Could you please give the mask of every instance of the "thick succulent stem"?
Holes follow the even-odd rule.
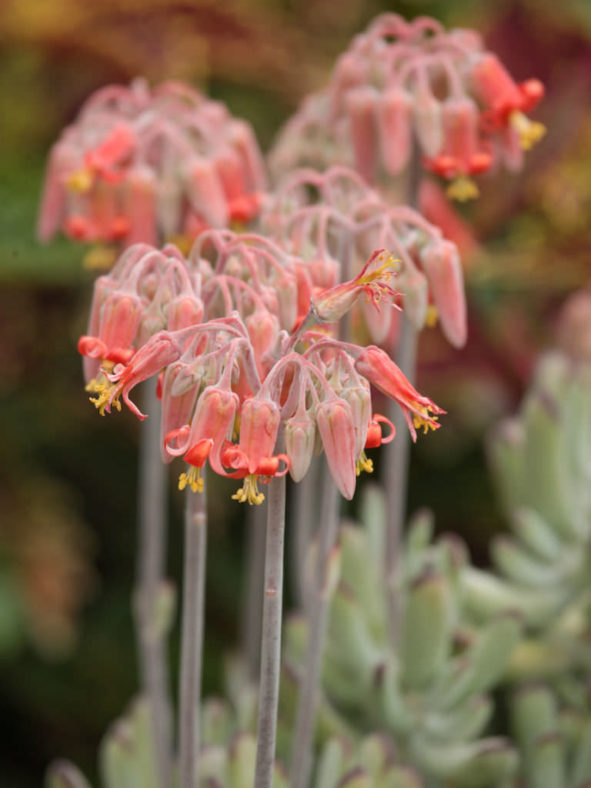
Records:
[[[207,521],[205,493],[194,493],[188,489],[186,496],[183,604],[181,628],[181,654],[179,696],[179,788],[194,788],[197,781],[197,767],[199,748],[199,723],[203,644],[206,559]]]
[[[169,679],[167,666],[166,641],[167,628],[159,621],[158,608],[159,595],[163,592],[166,557],[167,505],[167,474],[160,455],[160,404],[156,396],[156,380],[148,380],[144,385],[144,411],[150,415],[141,429],[138,489],[138,538],[139,546],[134,610],[136,623],[142,692],[146,695],[150,711],[151,731],[151,743],[154,754],[157,784],[163,788],[170,784],[171,753],[171,710],[169,696]]]
[[[395,641],[398,635],[400,614],[396,576],[406,510],[408,470],[410,455],[410,436],[401,411],[394,401],[390,401],[389,416],[396,429],[396,439],[386,446],[384,451],[383,480],[386,493],[387,509],[387,525],[384,568],[387,593],[391,636]],[[395,353],[396,363],[412,384],[415,380],[418,333],[403,312],[397,348]],[[417,141],[415,140],[408,173],[406,202],[408,207],[418,208],[421,165]]]
[[[308,786],[312,760],[312,749],[322,662],[329,608],[329,560],[336,541],[338,522],[339,498],[337,489],[325,465],[323,477],[323,488],[315,570],[313,580],[313,597],[308,608],[308,636],[305,660],[300,673],[300,684],[291,761],[290,785],[294,788],[304,788]]]
[[[286,482],[284,477],[271,479],[268,490],[268,508],[265,561],[264,592],[261,650],[261,663],[259,692],[255,778],[254,784],[259,788],[271,788],[273,777],[277,722],[281,645],[283,570]]]
[[[261,611],[263,596],[263,579],[265,556],[265,528],[267,513],[266,501],[262,505],[250,507],[246,518],[247,536],[247,559],[244,601],[244,608],[242,618],[242,641],[249,677],[254,681],[258,679],[260,664],[261,625]]]

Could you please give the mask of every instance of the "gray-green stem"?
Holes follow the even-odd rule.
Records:
[[[290,538],[290,548],[291,584],[296,605],[300,610],[306,610],[309,604],[310,590],[306,587],[305,566],[308,550],[317,522],[314,503],[317,499],[318,485],[318,478],[321,467],[320,458],[315,456],[305,477],[298,483],[292,485],[290,509],[292,513],[289,524]]]
[[[286,483],[285,477],[272,479],[268,486],[267,503],[267,521],[261,654],[257,731],[257,747],[254,785],[258,788],[272,788],[277,722],[281,647],[283,572]]]
[[[290,784],[291,788],[307,788],[311,769],[313,741],[322,663],[329,607],[329,560],[336,541],[338,526],[339,494],[325,463],[323,477],[323,487],[315,569],[313,580],[313,598],[308,608],[308,636],[305,660],[301,670],[298,701],[291,758]]]
[[[186,496],[183,598],[181,629],[181,655],[179,693],[179,788],[194,788],[197,783],[198,757],[200,744],[199,725],[203,647],[207,525],[206,502],[205,493],[194,493],[187,488]]]
[[[140,430],[140,446],[138,492],[138,536],[139,548],[134,606],[140,667],[141,686],[150,710],[151,742],[154,755],[157,784],[162,788],[167,788],[170,784],[172,732],[166,647],[166,630],[158,619],[158,599],[163,590],[166,558],[167,492],[167,472],[160,455],[160,404],[156,395],[156,380],[147,380],[143,387],[143,410],[150,415]]]
[[[261,626],[261,612],[263,600],[263,576],[264,572],[267,505],[265,500],[261,505],[249,507],[246,519],[247,554],[244,602],[244,609],[242,617],[242,642],[249,676],[254,682],[258,679],[260,664]]]
[[[404,522],[406,514],[408,471],[410,456],[410,438],[407,427],[399,407],[391,400],[388,414],[396,429],[396,439],[385,447],[383,471],[382,475],[386,494],[387,506],[387,525],[384,568],[387,593],[391,636],[395,642],[398,636],[400,612],[399,608],[397,572]],[[396,363],[412,384],[416,376],[417,332],[403,313],[401,319],[400,331],[395,356]],[[407,174],[406,204],[412,208],[418,208],[421,171],[420,152],[415,138],[413,145],[413,152]]]

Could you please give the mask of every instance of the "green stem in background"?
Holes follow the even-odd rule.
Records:
[[[166,788],[170,785],[172,733],[166,646],[167,627],[159,620],[159,598],[164,592],[164,578],[166,559],[167,504],[167,473],[160,454],[160,404],[156,395],[156,380],[148,380],[143,387],[144,411],[150,415],[140,431],[140,447],[138,493],[138,534],[139,548],[134,606],[138,643],[141,685],[149,707],[151,724],[151,742],[154,754],[157,785]]]
[[[271,479],[268,488],[268,500],[264,584],[264,593],[261,650],[261,661],[258,708],[256,764],[254,785],[258,788],[271,788],[273,779],[278,706],[281,646],[282,609],[286,482],[285,477]]]
[[[260,666],[261,624],[261,612],[263,601],[263,578],[265,558],[265,550],[267,505],[265,500],[261,505],[249,507],[246,519],[247,559],[244,607],[242,618],[242,637],[243,651],[246,661],[249,678],[256,682],[258,678]]]
[[[397,584],[397,567],[406,512],[408,469],[410,457],[410,436],[400,409],[394,401],[390,401],[388,415],[396,429],[396,439],[384,448],[382,480],[385,488],[387,507],[387,525],[384,568],[388,602],[391,635],[395,642],[398,636],[400,614]],[[415,380],[418,333],[403,313],[401,317],[397,348],[394,354],[396,363],[412,384]],[[412,208],[418,208],[421,173],[420,153],[417,143],[414,139],[412,156],[409,164],[406,197],[406,204]]]
[[[315,456],[305,477],[298,483],[292,485],[290,498],[292,515],[290,525],[290,549],[289,553],[291,570],[291,584],[296,607],[301,610],[307,610],[309,605],[310,589],[306,588],[305,567],[308,550],[317,522],[313,503],[317,501],[318,479],[320,472],[320,458]]]
[[[179,788],[195,788],[197,781],[197,772],[199,748],[199,722],[201,699],[201,685],[203,648],[207,529],[206,493],[186,491],[183,599],[181,627],[181,652],[179,694]]]
[[[329,608],[329,563],[331,553],[335,545],[337,536],[340,498],[337,489],[325,464],[324,468],[320,518],[315,569],[311,599],[307,609],[308,621],[308,635],[305,660],[301,668],[298,701],[291,758],[290,784],[291,788],[307,788],[312,764],[312,751],[322,663]]]

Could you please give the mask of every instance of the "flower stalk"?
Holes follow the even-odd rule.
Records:
[[[285,477],[274,477],[269,484],[265,562],[264,593],[261,646],[261,662],[257,730],[257,747],[254,784],[259,788],[272,788],[277,724],[281,645],[284,539],[286,486]]]
[[[197,493],[187,490],[186,495],[183,605],[181,628],[181,656],[179,694],[179,788],[194,788],[197,778],[198,756],[200,743],[199,712],[201,701],[201,686],[204,622],[207,527],[206,492]]]

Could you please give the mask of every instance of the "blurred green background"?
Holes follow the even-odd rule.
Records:
[[[489,535],[504,527],[486,469],[483,441],[488,426],[516,407],[540,350],[551,343],[559,308],[568,294],[587,283],[591,240],[591,4],[586,0],[452,0],[387,3],[376,0],[230,0],[223,2],[156,0],[4,0],[0,5],[0,140],[0,459],[3,464],[0,485],[0,787],[39,786],[48,760],[65,754],[93,775],[97,740],[137,688],[130,603],[135,561],[135,487],[138,423],[129,412],[101,420],[84,393],[75,340],[84,330],[94,275],[81,267],[84,249],[61,238],[44,247],[35,238],[36,213],[47,151],[88,93],[109,82],[126,82],[141,73],[154,82],[173,77],[191,81],[252,122],[266,150],[282,122],[308,91],[322,86],[336,54],[381,10],[433,15],[450,26],[476,27],[519,80],[535,75],[545,82],[549,93],[538,113],[549,131],[519,176],[505,174],[483,180],[480,201],[461,210],[469,297],[470,339],[462,352],[449,350],[436,329],[421,338],[420,388],[448,411],[443,430],[416,446],[411,473],[410,507],[432,506],[440,529],[454,529],[464,535],[477,562],[486,563]],[[245,546],[244,513],[223,489],[212,523],[208,572],[205,692],[219,692],[222,654],[237,644]],[[178,580],[180,563],[180,495],[172,493],[170,574]],[[178,646],[176,631],[171,656],[174,671]]]

